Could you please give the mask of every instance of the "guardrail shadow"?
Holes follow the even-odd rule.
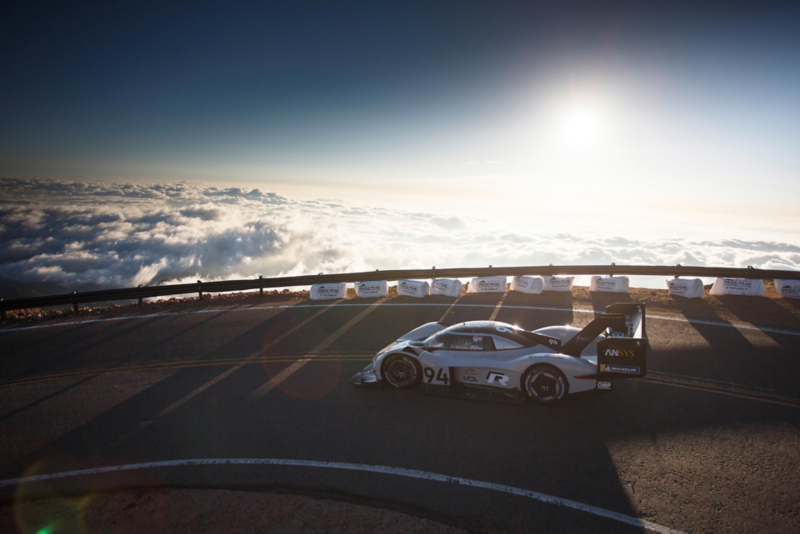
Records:
[[[727,296],[717,296],[716,299],[732,314],[741,320],[749,323],[759,328],[761,332],[772,338],[778,345],[792,346],[797,347],[797,337],[791,337],[773,332],[764,327],[764,323],[782,325],[784,329],[800,331],[800,300],[782,299],[780,303],[774,299],[766,297]]]
[[[705,299],[689,299],[673,296],[674,306],[687,318],[688,324],[678,323],[670,325],[669,344],[667,348],[654,349],[648,364],[651,370],[677,374],[686,374],[689,369],[692,375],[717,380],[729,380],[733,377],[745,375],[758,363],[757,357],[758,352],[747,338],[727,320],[721,317]],[[692,343],[690,333],[693,331],[700,335],[708,345],[705,356],[701,358],[696,355],[703,350],[684,350]]]
[[[684,482],[702,493],[714,480],[686,480],[687,473],[678,469],[684,463],[682,441],[699,429],[739,430],[748,425],[759,426],[796,420],[796,411],[716,394],[636,381],[620,381],[612,394],[572,400],[552,409],[532,405],[518,406],[428,396],[416,391],[396,391],[389,388],[355,389],[346,378],[363,367],[363,362],[345,362],[342,369],[347,372],[323,398],[300,398],[277,394],[253,402],[247,396],[271,376],[260,366],[245,366],[209,386],[187,402],[157,419],[155,415],[204,387],[232,367],[230,363],[176,371],[47,444],[40,451],[2,459],[5,476],[17,476],[25,467],[41,461],[46,469],[179,458],[212,458],[217,457],[314,459],[409,468],[505,484],[566,498],[637,516],[637,490],[627,484],[632,480],[654,495],[670,495],[657,470],[663,457],[672,461],[675,493]],[[292,319],[288,314],[296,308],[288,308],[200,355],[208,362],[231,354],[277,356],[292,348],[313,345],[361,311],[364,307],[341,308],[342,316],[325,318],[328,312],[309,322],[319,328],[317,335],[300,327],[296,340],[264,350],[265,344],[302,323],[322,308],[310,307]],[[288,380],[303,381],[309,389],[329,387],[326,378],[317,373],[297,373]],[[396,500],[411,498],[393,490],[387,481],[385,489]],[[693,358],[703,361],[709,348],[699,348]],[[352,335],[361,335],[367,326],[359,325]],[[736,330],[714,327],[730,335]],[[710,447],[726,446],[712,441]],[[725,506],[713,508],[724,514]],[[714,342],[723,341],[711,332]],[[480,514],[480,508],[465,513]]]
[[[91,456],[107,456],[120,444],[119,437],[129,435],[144,421],[148,421],[161,411],[212,381],[227,369],[250,356],[267,357],[282,350],[280,346],[270,346],[270,340],[279,337],[300,322],[301,317],[293,317],[293,311],[304,308],[301,304],[288,308],[280,309],[277,313],[223,344],[194,355],[192,361],[174,360],[175,365],[191,364],[192,368],[180,368],[173,372],[165,370],[169,374],[142,390],[132,394],[123,401],[103,411],[89,421],[50,441],[33,448],[39,452],[19,451],[25,456],[19,464],[10,457],[3,458],[4,471],[19,465],[29,465],[41,457],[77,457],[87,453]],[[142,355],[152,351],[155,345],[174,345],[182,336],[193,335],[219,314],[213,315],[134,351],[115,361],[120,365],[141,359]],[[94,375],[36,400],[6,415],[4,419],[17,415],[78,386],[83,385],[97,375]],[[301,349],[317,337],[310,332],[316,328],[312,321],[298,332],[295,340]],[[253,391],[271,377],[261,365],[247,369],[263,369],[258,372],[245,373],[254,384]],[[329,319],[320,330],[320,335],[326,335],[340,326],[341,321],[336,322]],[[320,311],[318,307],[305,306],[303,319]],[[116,335],[128,334],[147,325],[133,325]],[[137,370],[123,372],[147,371],[147,367],[137,366]],[[84,402],[95,403],[101,399],[87,398]],[[347,310],[356,315],[360,309],[356,308]],[[196,348],[197,341],[187,344]],[[155,365],[152,369],[157,370],[164,366]]]
[[[3,373],[6,381],[14,381],[60,371],[73,371],[76,365],[91,369],[85,365],[90,362],[96,367],[103,365],[119,365],[130,362],[153,347],[152,339],[140,338],[135,341],[140,349],[127,357],[119,357],[129,351],[114,346],[120,337],[132,334],[156,323],[165,324],[176,319],[175,315],[165,317],[153,316],[145,317],[140,320],[133,319],[94,323],[86,326],[93,326],[95,331],[86,337],[80,334],[89,333],[92,329],[83,329],[74,333],[78,335],[63,346],[77,345],[66,353],[51,349],[38,351],[38,354],[17,354],[15,359],[4,358],[1,365],[10,371]],[[212,315],[171,334],[165,339],[161,340],[162,344],[187,333],[214,319],[216,315]]]

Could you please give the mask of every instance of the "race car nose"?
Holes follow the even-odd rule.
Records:
[[[378,380],[374,371],[374,365],[371,361],[371,363],[361,371],[353,376],[351,379],[351,383],[355,385],[366,385],[377,384]]]

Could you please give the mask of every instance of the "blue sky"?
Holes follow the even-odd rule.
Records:
[[[587,2],[427,2],[156,3],[5,3],[0,11],[0,266],[10,279],[85,288],[174,281],[429,266],[640,263],[800,268],[800,7],[775,3]]]
[[[508,2],[310,2],[237,4],[119,3],[95,6],[26,2],[4,8],[1,18],[4,82],[0,87],[0,175],[33,176],[330,185],[463,184],[466,176],[514,186],[569,180],[596,194],[593,183],[648,193],[669,182],[701,187],[704,194],[753,182],[798,193],[800,125],[800,8],[768,3],[682,3]],[[575,113],[589,116],[591,139],[577,147],[563,127]],[[725,198],[745,199],[727,189]]]

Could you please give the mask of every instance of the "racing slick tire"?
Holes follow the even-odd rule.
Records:
[[[413,387],[420,383],[422,376],[421,366],[413,357],[403,354],[392,354],[385,359],[382,365],[382,375],[385,382],[393,387],[401,389]]]
[[[539,404],[546,405],[553,405],[559,403],[567,396],[569,386],[566,378],[562,372],[554,366],[545,364],[540,364],[529,368],[524,374],[522,378],[522,388],[530,399]]]

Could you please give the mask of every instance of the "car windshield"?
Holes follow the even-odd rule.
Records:
[[[445,348],[447,340],[449,339],[450,335],[444,331],[441,331],[427,338],[423,343],[425,347],[430,348]]]

